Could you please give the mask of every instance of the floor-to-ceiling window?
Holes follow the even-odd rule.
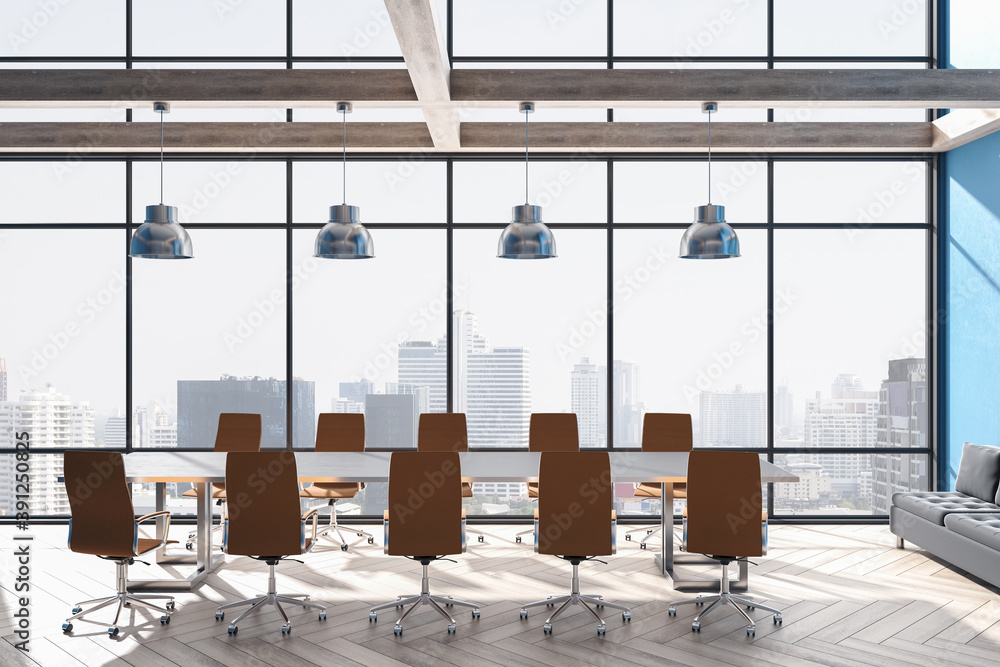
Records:
[[[159,196],[159,159],[150,153],[101,153],[102,122],[159,122],[146,107],[131,109],[0,109],[0,122],[93,122],[95,143],[64,153],[0,155],[0,390],[0,450],[10,452],[25,429],[32,435],[36,515],[67,513],[55,474],[64,448],[209,448],[219,411],[251,411],[265,414],[264,447],[311,448],[320,412],[363,412],[372,448],[413,448],[420,412],[466,411],[472,447],[526,448],[530,412],[576,412],[583,447],[638,448],[644,412],[688,412],[694,419],[696,447],[747,448],[797,472],[799,484],[774,486],[768,500],[776,516],[882,516],[893,491],[933,485],[932,362],[930,332],[933,157],[901,154],[715,154],[710,183],[705,154],[533,153],[527,194],[556,234],[559,257],[542,263],[497,260],[497,238],[525,190],[522,154],[351,153],[345,177],[340,154],[167,153],[163,203],[175,205],[194,242],[196,259],[182,263],[126,259],[127,238]],[[455,68],[931,68],[929,13],[892,2],[812,3],[758,0],[501,3],[455,0],[441,6]],[[1,11],[15,38],[0,44],[0,68],[396,68],[405,66],[382,2],[338,3],[268,0],[208,3],[108,2],[54,5],[47,15],[36,2],[10,2]],[[377,258],[362,263],[314,260],[312,241],[344,189],[373,234]],[[707,198],[722,205],[740,237],[742,258],[721,263],[678,260],[679,237]],[[833,110],[832,108],[720,109],[713,122],[924,121],[925,110]],[[176,109],[164,120],[168,147],[175,122],[342,122],[332,109]],[[704,122],[699,109],[542,109],[531,122]],[[531,511],[520,485],[478,485],[469,509],[474,514],[523,515]],[[356,109],[347,122],[422,121],[419,109]],[[373,484],[346,512],[380,515],[385,490]],[[462,120],[524,122],[517,109],[469,109]],[[618,487],[618,510],[633,516],[660,511]],[[0,513],[15,511],[10,475],[0,477]],[[174,510],[189,511],[179,488],[170,489]]]

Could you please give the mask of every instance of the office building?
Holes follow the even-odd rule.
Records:
[[[888,366],[888,377],[882,382],[879,392],[876,445],[885,448],[925,448],[928,436],[927,421],[927,363],[925,359],[908,358],[890,360]],[[876,514],[887,514],[894,493],[927,488],[929,482],[927,458],[918,454],[885,452],[872,455],[872,512]]]
[[[374,388],[374,384],[365,378],[355,382],[339,382],[339,398],[347,400],[356,403],[364,403],[365,397],[369,394],[375,393]]]
[[[429,396],[429,412],[447,412],[447,347],[445,341],[434,342],[430,341],[408,341],[398,345],[398,382],[403,384],[428,387]]]
[[[177,385],[177,403],[178,409],[177,438],[178,446],[209,449],[213,447],[218,425],[219,414],[225,412],[261,414],[263,428],[261,447],[284,447],[286,443],[285,424],[287,416],[286,383],[273,378],[224,376],[217,380],[178,380]],[[295,379],[293,383],[293,413],[295,417],[295,435],[297,446],[312,447],[315,442],[315,413],[314,382]]]
[[[591,363],[588,357],[583,357],[573,368],[570,387],[571,395],[571,411],[577,415],[577,420],[581,447],[603,446],[607,438],[607,400],[606,367]]]
[[[6,361],[4,358],[0,357],[0,402],[8,401],[8,383]]]
[[[733,391],[702,391],[699,398],[700,446],[705,447],[757,448],[767,447],[767,393],[763,391],[746,391],[738,384]]]
[[[112,416],[107,419],[104,432],[104,446],[108,447],[124,449],[126,445],[126,418],[123,416]]]
[[[815,399],[806,401],[804,435],[804,446],[808,448],[839,449],[867,449],[876,446],[876,422],[879,403],[878,391],[865,391],[857,376],[838,375],[831,387],[831,398],[823,398],[821,393],[817,392]],[[808,455],[809,462],[818,464],[828,478],[833,489],[844,496],[848,497],[855,506],[859,504],[866,507],[870,497],[863,494],[865,474],[871,471],[870,454],[844,454],[828,452]]]

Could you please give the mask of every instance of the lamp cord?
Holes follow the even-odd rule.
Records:
[[[525,205],[528,205],[528,182],[529,154],[528,147],[529,143],[528,126],[529,114],[527,110],[525,110],[525,183]]]
[[[342,176],[343,180],[342,186],[343,198],[343,204],[346,205],[346,119],[347,111],[346,106],[342,108],[343,120],[343,172]]]
[[[163,179],[164,165],[164,151],[163,128],[163,111],[160,111],[160,147],[161,151],[160,160],[160,205],[163,206],[163,185],[164,177]]]
[[[711,124],[712,110],[708,110],[708,204],[711,205],[711,149]]]

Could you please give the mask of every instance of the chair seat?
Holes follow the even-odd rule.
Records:
[[[767,522],[768,518],[767,510],[761,512],[761,522]],[[686,506],[683,509],[682,515],[685,520],[688,516],[688,510]]]
[[[658,482],[645,482],[638,485],[634,492],[634,497],[661,498],[661,484]],[[686,488],[686,483],[673,483],[673,498],[678,499],[687,499]]]
[[[212,483],[212,499],[225,499],[226,497],[225,483]],[[197,490],[193,488],[184,492],[181,496],[192,498],[197,496]]]
[[[300,497],[305,498],[336,499],[343,499],[354,498],[360,490],[364,488],[364,483],[359,483],[316,482],[312,484],[304,489],[300,492]]]

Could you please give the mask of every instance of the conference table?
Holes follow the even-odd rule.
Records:
[[[156,483],[156,510],[166,510],[166,483],[193,483],[197,491],[196,509],[197,525],[196,547],[192,555],[167,555],[164,548],[155,552],[158,564],[189,563],[196,565],[194,572],[186,577],[129,580],[129,588],[151,590],[190,590],[223,562],[224,555],[212,552],[212,505],[210,484],[225,482],[226,452],[184,452],[160,451],[134,451],[123,456],[127,482],[136,483]],[[299,482],[314,481],[388,483],[390,451],[338,452],[297,451],[295,455]],[[686,479],[688,454],[684,452],[609,451],[613,483],[661,482],[665,509],[672,509],[672,485]],[[460,453],[462,479],[469,482],[537,482],[540,453],[523,451],[473,451]],[[674,587],[689,589],[718,587],[718,579],[681,579],[673,566],[693,556],[675,553],[673,535],[673,511],[661,511],[662,538],[660,552],[655,555],[658,568]],[[765,460],[760,460],[761,482],[797,482],[797,477]],[[739,579],[732,584],[735,590],[745,589],[748,584],[747,562],[742,560],[739,569]],[[157,538],[162,538],[166,523],[162,516],[157,522]]]

